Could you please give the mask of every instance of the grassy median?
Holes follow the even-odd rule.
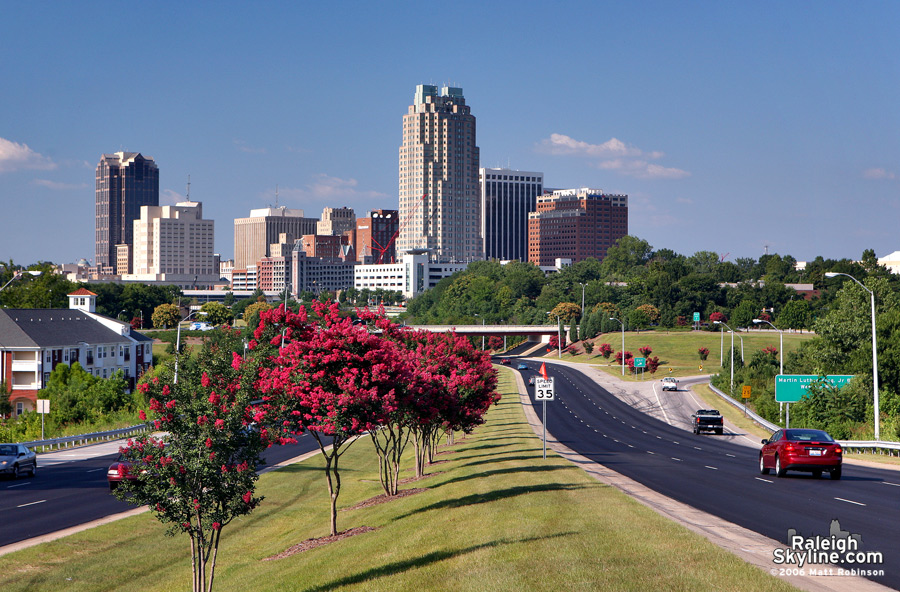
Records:
[[[342,459],[344,485],[340,499],[339,530],[370,526],[373,530],[280,559],[264,561],[303,541],[329,534],[327,493],[319,456],[260,477],[260,490],[267,498],[256,512],[224,528],[215,583],[216,590],[392,591],[413,590],[518,591],[546,590],[623,591],[712,589],[740,591],[795,590],[791,586],[744,562],[684,528],[661,517],[611,487],[600,484],[549,451],[547,460],[541,459],[541,443],[526,424],[510,370],[501,371],[502,402],[490,411],[485,425],[441,451],[427,478],[401,486],[427,490],[382,504],[351,508],[381,493],[372,447],[367,439],[358,440]],[[5,556],[0,586],[3,591],[190,590],[189,540],[184,536],[164,537],[163,527],[148,513]]]

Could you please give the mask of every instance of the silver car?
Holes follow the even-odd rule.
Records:
[[[0,474],[11,474],[15,479],[27,471],[33,477],[35,477],[37,466],[36,454],[31,450],[25,446],[20,444],[0,444]]]

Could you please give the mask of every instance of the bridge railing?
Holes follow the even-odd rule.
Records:
[[[26,446],[33,449],[44,451],[48,448],[57,450],[63,448],[78,446],[97,441],[117,439],[135,434],[141,433],[147,430],[147,426],[143,424],[139,424],[133,426],[106,431],[83,434],[21,443]]]

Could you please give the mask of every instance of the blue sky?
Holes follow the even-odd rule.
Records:
[[[216,223],[216,252],[233,256],[233,219],[274,202],[277,184],[280,203],[318,217],[324,206],[352,206],[361,217],[368,208],[397,208],[397,170],[402,120],[418,83],[460,85],[476,119],[481,164],[543,172],[548,188],[593,187],[630,195],[629,233],[688,256],[703,249],[735,257],[760,257],[766,250],[799,259],[858,257],[869,247],[880,257],[899,249],[900,173],[900,2],[458,2],[448,3],[167,2],[130,4],[107,2],[4,3],[0,25],[0,260],[69,262],[93,257],[94,171],[102,153],[139,150],[159,163],[162,205],[181,200],[190,174],[192,197]]]

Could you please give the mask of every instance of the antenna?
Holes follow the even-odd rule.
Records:
[[[191,183],[190,178],[190,174],[188,175],[187,188],[187,193],[186,198],[189,203],[190,201],[190,189]]]

